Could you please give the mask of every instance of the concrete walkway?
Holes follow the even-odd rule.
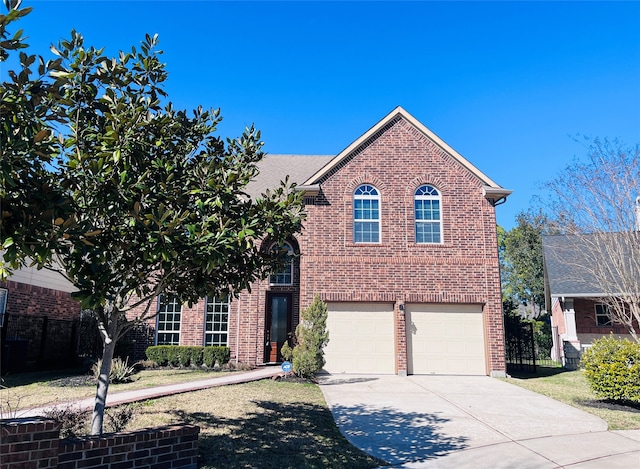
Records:
[[[280,367],[261,367],[250,371],[228,374],[218,377],[201,380],[141,389],[116,393],[108,393],[106,407],[108,407],[165,396],[215,387],[224,385],[244,383],[272,377],[282,373]],[[77,401],[53,404],[49,406],[18,411],[16,417],[26,417],[41,416],[46,411],[54,408],[69,407],[81,410],[94,409],[95,396],[88,398]]]
[[[615,469],[640,468],[640,430],[608,432],[606,422],[590,414],[511,384],[488,377],[436,376],[324,375],[320,380],[322,390],[340,429],[354,445],[396,467],[413,468],[542,468],[600,468]]]

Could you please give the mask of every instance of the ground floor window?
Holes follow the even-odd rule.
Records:
[[[596,324],[599,326],[612,326],[611,314],[608,305],[602,304],[595,304]]]
[[[212,297],[207,297],[205,311],[205,327],[204,346],[228,346],[229,314],[229,300],[226,298]]]
[[[156,335],[156,345],[179,345],[180,341],[180,330],[182,306],[180,302],[175,298],[160,295],[158,301],[158,309]]]
[[[6,309],[6,303],[8,294],[8,290],[3,288],[0,288],[0,327],[2,327],[3,323],[3,321]]]

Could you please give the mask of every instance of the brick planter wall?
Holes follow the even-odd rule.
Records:
[[[178,468],[193,469],[197,468],[199,427],[192,425],[175,425],[80,439],[59,439],[59,425],[52,420],[41,418],[21,419],[0,420],[0,459],[2,469],[55,468],[64,469],[87,468],[121,468],[148,467],[168,469]]]
[[[50,468],[56,468],[58,464],[59,424],[52,420],[40,418],[22,418],[18,419],[0,420],[0,464],[3,469]]]

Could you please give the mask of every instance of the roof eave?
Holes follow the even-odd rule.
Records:
[[[299,185],[295,186],[294,191],[299,192],[303,192],[303,195],[306,196],[310,197],[318,195],[320,192],[320,184],[316,184],[306,185],[302,184],[304,185]]]
[[[497,187],[483,186],[483,193],[485,198],[490,201],[493,206],[506,202],[507,197],[514,191],[506,189],[501,187]]]

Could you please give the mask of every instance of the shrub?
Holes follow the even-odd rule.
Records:
[[[228,363],[230,359],[230,348],[223,346],[217,346],[213,348],[216,350],[214,351],[217,364],[221,367]]]
[[[190,366],[191,364],[191,351],[192,347],[184,346],[178,348],[178,360],[179,366],[185,368]]]
[[[130,366],[127,359],[124,361],[119,358],[113,358],[109,377],[110,383],[126,383],[132,381],[132,376],[136,374],[138,370],[135,364]],[[94,365],[92,369],[94,377],[97,381],[102,364],[102,360],[98,360]]]
[[[220,368],[230,361],[230,348],[223,346],[208,346],[204,347],[203,354],[203,359],[204,365],[210,368],[214,368],[217,364]]]
[[[291,361],[293,357],[293,350],[289,345],[288,341],[285,341],[285,342],[281,348],[281,354],[284,360],[287,361]]]
[[[204,347],[200,346],[193,346],[195,347],[190,347],[190,362],[192,366],[201,367],[203,364],[203,357]]]
[[[60,438],[76,438],[89,434],[89,423],[91,411],[87,410],[81,410],[68,406],[66,407],[57,407],[44,411],[44,416],[55,421],[60,424]]]
[[[56,421],[60,424],[60,438],[76,438],[88,435],[90,432],[90,423],[92,412],[89,410],[82,410],[69,406],[65,407],[56,407],[45,411],[44,416]],[[120,432],[125,430],[127,425],[131,421],[135,414],[135,405],[125,405],[106,409],[105,413],[107,430],[111,432]]]
[[[166,366],[168,363],[168,348],[172,346],[165,346],[162,345],[158,346],[151,346],[146,349],[145,353],[148,359],[153,361],[159,366]]]
[[[582,354],[582,364],[584,368],[584,374],[594,392],[599,398],[618,401],[640,402],[640,344],[626,339],[621,340],[611,336],[595,340],[592,346]]]
[[[134,418],[136,407],[133,405],[123,405],[115,407],[108,408],[105,414],[107,421],[107,426],[111,432],[120,432],[124,431],[129,423]]]
[[[293,368],[295,373],[300,376],[306,378],[313,378],[315,374],[321,370],[325,363],[323,349],[329,341],[329,335],[326,329],[327,311],[327,306],[317,294],[309,307],[302,310],[300,314],[301,321],[296,330],[296,335],[298,343],[293,350]]]
[[[167,357],[167,363],[169,366],[176,367],[180,365],[180,351],[179,346],[167,346],[167,351],[166,349]]]

